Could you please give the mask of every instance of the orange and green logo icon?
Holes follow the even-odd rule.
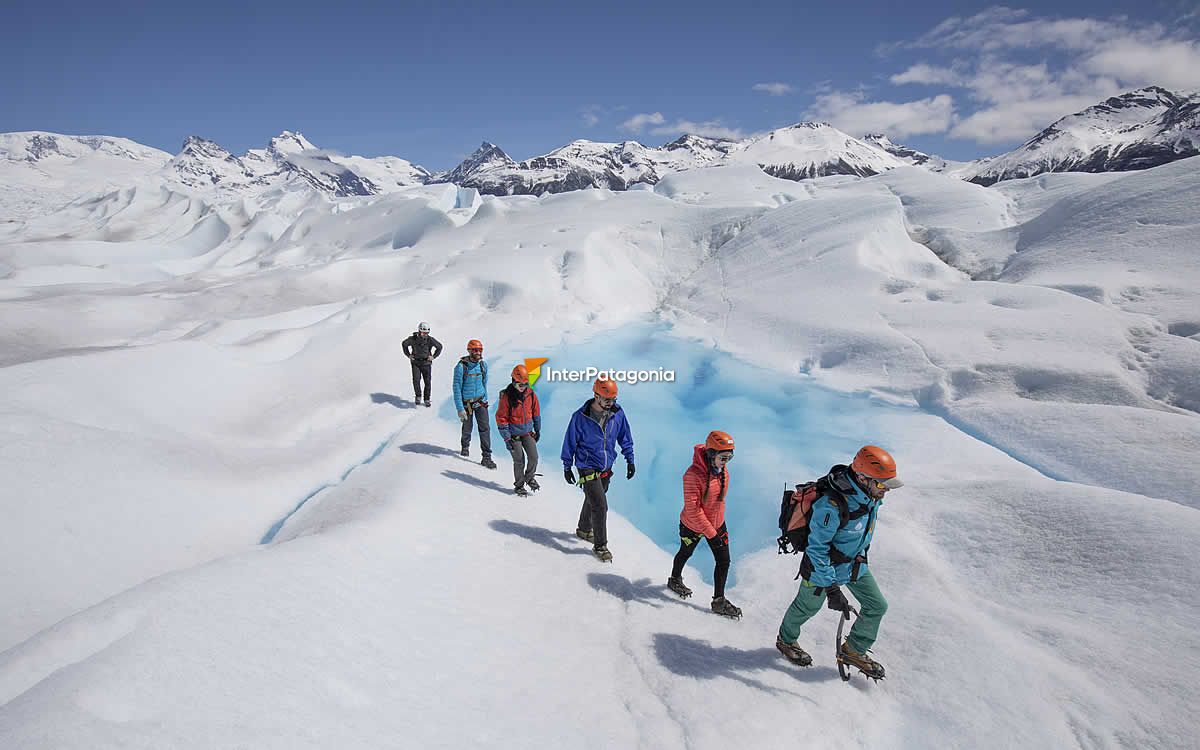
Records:
[[[524,362],[529,378],[529,385],[532,389],[541,375],[540,369],[542,365],[548,361],[548,358],[526,358]]]

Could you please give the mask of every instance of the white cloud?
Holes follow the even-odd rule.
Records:
[[[864,92],[848,92],[834,91],[817,97],[813,106],[804,114],[805,118],[827,122],[853,135],[881,132],[899,138],[915,135],[946,132],[954,119],[954,101],[951,96],[943,94],[923,99],[905,102],[867,101]]]
[[[899,85],[906,84],[960,84],[963,76],[958,72],[950,68],[936,66],[923,63],[919,63],[911,66],[905,71],[899,74],[893,75],[889,79],[891,83]]]
[[[789,84],[780,82],[771,82],[769,83],[757,83],[752,86],[752,90],[766,93],[772,96],[783,96],[794,92],[794,87]]]
[[[718,120],[714,120],[699,122],[681,119],[669,124],[664,124],[651,130],[651,133],[658,135],[672,135],[691,134],[709,137],[739,140],[746,137],[746,133],[739,129],[725,126]]]
[[[1182,29],[1169,30],[1158,23],[1138,23],[1122,17],[1109,19],[1036,17],[1027,11],[995,6],[970,17],[950,17],[915,40],[891,45],[882,51],[929,50],[935,57],[949,49],[956,57],[950,65],[921,60],[889,78],[892,83],[958,88],[967,91],[967,100],[977,102],[979,108],[956,121],[949,134],[986,143],[999,143],[1028,138],[1059,118],[1116,94],[1147,85],[1159,85],[1180,91],[1200,87],[1200,42],[1185,37]]]
[[[619,125],[619,129],[635,133],[639,133],[649,125],[660,125],[665,122],[665,116],[660,112],[652,113],[639,113],[629,118]]]
[[[586,127],[594,127],[600,120],[600,113],[602,109],[596,105],[588,106],[581,112],[581,116]]]

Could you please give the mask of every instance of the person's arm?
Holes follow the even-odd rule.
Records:
[[[413,338],[410,336],[405,339],[402,343],[402,348],[404,353],[407,357],[411,359],[413,355]]]
[[[633,441],[628,419],[624,414],[622,409],[622,422],[621,427],[618,433],[618,440],[620,444],[622,453],[628,465],[634,465],[635,461]]]
[[[541,427],[540,402],[536,394],[530,391],[532,399],[532,416],[534,433],[540,437]]]
[[[463,412],[464,408],[462,398],[464,365],[460,361],[454,368],[452,387],[454,399],[457,412]]]
[[[565,469],[572,469],[577,446],[576,421],[578,414],[573,414],[568,424],[564,439],[560,457],[563,463]]]
[[[496,410],[495,419],[497,428],[502,438],[506,443],[511,437],[511,411],[508,399],[503,391],[498,395],[498,405]]]
[[[698,471],[690,469],[683,474],[683,524],[693,531],[703,533],[708,540],[716,536],[717,530],[711,523],[702,510],[701,502],[709,480],[707,476],[701,478]]]
[[[829,546],[840,525],[840,515],[838,509],[828,497],[821,497],[813,505],[809,528],[808,542],[805,553],[814,568],[809,580],[814,586],[823,587],[834,585],[835,581],[834,570],[829,558]]]
[[[480,367],[483,389],[484,397],[486,401],[486,395],[488,391],[488,369],[486,365],[481,361]]]
[[[431,354],[431,359],[435,359],[441,354],[443,347],[441,343],[437,340],[431,336],[430,339],[432,345]]]

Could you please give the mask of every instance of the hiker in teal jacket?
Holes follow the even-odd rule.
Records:
[[[487,364],[483,359],[483,346],[480,340],[472,339],[467,344],[468,355],[461,358],[454,368],[453,383],[454,401],[462,427],[461,436],[461,456],[468,456],[473,421],[477,423],[482,453],[481,465],[494,470],[496,465],[491,456],[490,429],[487,396]]]
[[[861,449],[849,467],[842,465],[833,467],[827,477],[829,490],[813,503],[808,526],[808,541],[800,569],[801,585],[780,626],[776,647],[789,661],[805,667],[812,663],[811,656],[796,645],[802,626],[826,604],[841,615],[851,607],[840,587],[844,584],[859,602],[860,609],[848,636],[838,647],[838,661],[857,667],[867,676],[877,679],[884,677],[883,667],[865,654],[877,638],[879,625],[889,606],[867,566],[867,553],[872,541],[879,509],[887,492],[902,485],[896,474],[895,461],[887,451],[869,444]]]

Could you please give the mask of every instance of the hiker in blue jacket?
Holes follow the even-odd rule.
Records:
[[[875,642],[880,622],[889,607],[868,567],[867,554],[873,538],[878,512],[887,491],[904,485],[897,477],[896,463],[890,453],[876,446],[868,445],[860,449],[850,466],[836,465],[817,485],[823,492],[812,504],[808,522],[808,538],[800,568],[801,585],[782,621],[775,646],[790,661],[803,667],[812,664],[811,656],[795,644],[802,626],[825,605],[841,614],[849,611],[850,604],[839,586],[845,585],[859,602],[860,610],[847,638],[838,647],[838,662],[856,667],[870,678],[879,679],[885,675],[883,667],[866,654]]]
[[[463,356],[455,366],[453,378],[453,396],[462,426],[460,455],[468,457],[473,421],[477,423],[482,453],[481,465],[494,470],[496,465],[491,456],[490,426],[487,397],[487,364],[483,359],[483,346],[481,341],[472,338],[467,345],[468,356]]]
[[[607,546],[607,492],[616,455],[616,443],[620,443],[620,449],[627,465],[627,479],[632,479],[635,473],[635,464],[632,435],[625,413],[616,402],[618,388],[614,381],[601,377],[593,384],[594,397],[573,413],[565,434],[561,453],[565,480],[571,485],[577,484],[572,465],[579,467],[578,483],[585,493],[576,532],[577,537],[593,543],[593,552],[601,561],[612,562],[612,555]]]

